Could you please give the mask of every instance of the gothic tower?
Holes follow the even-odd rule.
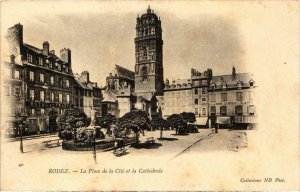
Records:
[[[154,12],[149,6],[146,13],[141,16],[142,17],[137,17],[136,29],[135,48],[135,55],[136,59],[135,70],[135,91],[137,95],[143,95],[143,93],[149,93],[157,95],[162,95],[163,93],[163,45],[162,34],[161,21]]]

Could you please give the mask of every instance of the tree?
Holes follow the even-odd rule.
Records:
[[[132,130],[136,135],[136,144],[140,143],[139,142],[139,133],[144,131],[145,129],[149,128],[150,122],[150,120],[147,115],[146,112],[138,110],[134,110],[134,111],[129,112],[117,120],[117,124],[116,126],[115,133],[116,137],[126,135],[124,136],[128,135]]]
[[[157,116],[156,116],[152,118],[151,122],[151,126],[156,129],[159,128],[160,130],[160,138],[162,138],[163,129],[169,127],[170,127],[170,123],[166,120],[161,117]]]
[[[181,134],[186,132],[187,123],[186,122],[183,118],[182,115],[178,114],[173,114],[167,118],[167,120],[170,124],[171,126],[175,128],[176,132],[176,134],[180,133]]]
[[[96,117],[95,125],[99,125],[100,127],[104,127],[109,129],[112,123],[114,123],[116,121],[116,117],[113,115],[109,113],[109,114],[106,115],[101,117]]]
[[[65,129],[66,128],[66,124],[69,124],[71,128],[77,128],[76,124],[81,121],[85,126],[87,122],[87,115],[80,109],[67,109],[69,110],[65,110],[64,114],[62,115],[58,118],[58,122],[59,124],[61,129]]]
[[[192,123],[194,123],[196,121],[196,117],[194,113],[190,112],[185,112],[181,113],[182,118],[187,122]]]
[[[65,110],[64,114],[59,117],[58,119],[58,123],[60,127],[59,137],[65,139],[70,139],[70,135],[74,135],[74,138],[76,142],[77,136],[77,128],[79,128],[85,126],[87,123],[87,116],[82,110],[78,109],[68,109],[70,110]]]

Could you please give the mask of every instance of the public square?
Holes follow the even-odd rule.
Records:
[[[142,157],[147,157],[147,160],[162,165],[169,162],[182,155],[188,155],[194,152],[198,153],[210,151],[227,151],[231,153],[235,151],[247,150],[249,132],[250,136],[254,130],[237,130],[219,129],[218,133],[213,133],[213,129],[199,129],[199,133],[191,133],[187,135],[176,135],[174,130],[163,131],[163,139],[160,139],[160,131],[147,131],[144,136],[140,134],[140,144],[136,147],[129,145],[125,147],[126,151],[124,155],[117,157],[113,154],[113,150],[97,150],[96,157],[97,164],[109,164],[113,161],[118,163],[125,162],[130,159],[132,161],[137,160]],[[93,151],[77,152],[79,151],[69,151],[63,150],[61,146],[49,148],[45,146],[44,141],[50,140],[59,139],[57,135],[45,135],[35,138],[25,138],[23,141],[24,154],[20,152],[20,140],[6,140],[5,149],[9,149],[9,152],[7,153],[5,158],[9,158],[10,165],[14,167],[19,165],[24,166],[37,162],[55,162],[59,157],[59,161],[63,163],[72,162],[76,161],[79,164],[87,164],[94,163]],[[153,137],[156,141],[150,145],[145,143],[149,137]],[[34,156],[34,162],[31,160]]]

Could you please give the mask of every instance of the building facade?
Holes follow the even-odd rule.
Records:
[[[56,115],[49,115],[52,114],[62,114],[64,110],[73,107],[73,88],[74,78],[71,67],[71,50],[65,48],[60,51],[60,57],[56,55],[54,50],[50,50],[50,44],[46,41],[42,44],[42,48],[38,48],[23,42],[23,27],[20,23],[8,29],[7,39],[10,46],[10,54],[15,57],[15,62],[22,66],[23,70],[22,80],[24,84],[23,88],[25,99],[25,113],[27,117],[27,121],[29,132],[35,133],[38,132],[44,132],[53,131],[56,127],[56,125],[49,125],[49,123],[54,122],[51,118],[56,118]],[[49,113],[54,110],[56,113]],[[15,71],[15,78],[17,73]]]
[[[74,74],[75,79],[74,90],[74,107],[80,109],[84,111],[88,118],[88,119],[92,121],[95,117],[96,116],[100,116],[101,114],[101,101],[102,99],[101,90],[100,86],[99,88],[96,82],[94,82],[90,81],[90,76],[88,71],[83,71],[80,75],[76,73],[77,74]]]
[[[212,79],[208,89],[209,95],[209,107],[210,123],[213,127],[216,123],[225,125],[234,124],[238,126],[253,126],[256,122],[256,108],[254,100],[255,100],[255,89],[256,85],[252,75],[248,73],[236,73],[233,66],[232,74],[228,75],[214,76]]]
[[[161,109],[163,117],[167,117],[173,114],[179,114],[183,112],[190,112],[195,113],[196,119],[199,123],[201,122],[206,124],[208,115],[208,88],[210,81],[212,77],[212,70],[208,69],[202,73],[192,68],[191,71],[191,78],[187,79],[180,79],[169,81],[167,78],[165,82],[164,95],[159,97],[158,96],[159,106]]]
[[[9,119],[6,121],[5,128],[3,135],[11,136],[12,135],[19,135],[19,131],[17,128],[17,124],[21,121],[25,121],[27,116],[25,112],[25,93],[24,88],[25,90],[24,75],[24,68],[20,63],[16,63],[15,56],[11,54],[10,58],[10,62],[4,62],[5,67],[4,65],[3,69],[5,74],[2,80],[4,93],[3,95],[2,106],[4,110],[0,113]]]
[[[105,115],[109,113],[118,117],[122,116],[126,113],[131,111],[134,107],[135,100],[134,91],[135,86],[134,77],[134,72],[127,69],[118,65],[115,65],[114,69],[112,70],[106,78],[106,86],[103,91],[102,111],[102,115]]]

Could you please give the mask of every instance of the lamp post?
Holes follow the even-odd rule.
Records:
[[[96,138],[95,140],[96,136],[96,128],[93,132],[93,158],[96,164],[97,164],[96,155]]]
[[[23,132],[22,134],[23,130],[23,125],[21,124],[19,125],[20,139],[20,150],[22,154],[23,152]]]

